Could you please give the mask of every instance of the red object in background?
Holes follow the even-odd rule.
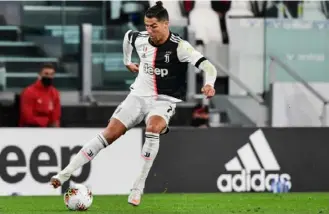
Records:
[[[184,7],[186,11],[186,12],[190,12],[193,8],[193,1],[191,0],[185,0],[184,3]]]
[[[27,87],[22,93],[20,97],[20,118],[19,127],[47,127],[51,126],[60,127],[60,122],[61,110],[59,93],[56,88],[52,86],[44,87],[40,80],[38,80],[33,84]]]
[[[193,9],[195,5],[195,1],[193,0],[181,0],[183,1],[179,1],[179,4],[181,12],[184,17],[189,17],[189,14]]]

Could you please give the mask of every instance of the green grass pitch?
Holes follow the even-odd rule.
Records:
[[[204,214],[237,214],[235,213],[253,214],[329,214],[329,193],[290,193],[284,194],[256,193],[246,193],[240,194],[236,193],[200,194],[171,194],[165,193],[163,194],[145,194],[140,207],[133,207],[127,203],[127,196],[94,196],[94,200],[91,209],[82,213],[103,214],[147,214],[152,213],[161,214],[169,213]],[[77,213],[73,211],[68,211],[64,204],[62,196],[48,197],[42,197],[14,196],[12,197],[0,197],[0,214],[56,214]]]

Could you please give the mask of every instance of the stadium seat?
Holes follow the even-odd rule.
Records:
[[[249,6],[249,1],[232,1],[231,7],[229,11],[227,12],[225,16],[226,22],[227,31],[229,36],[232,35],[232,27],[231,29],[232,23],[230,22],[230,18],[235,17],[254,17],[254,15],[251,11],[250,4]]]
[[[195,6],[193,10],[191,11],[189,15],[190,25],[191,28],[195,33],[196,40],[202,40],[205,46],[211,42],[222,42],[222,32],[221,32],[219,16],[211,7],[211,1],[206,1],[200,0],[195,2]],[[207,14],[207,16],[204,15]]]
[[[324,14],[322,13],[321,8],[321,2],[317,1],[304,1],[303,5],[303,19],[306,20],[326,20],[326,18]]]
[[[226,13],[226,17],[233,16],[254,16],[250,8],[249,1],[232,1],[231,7],[229,11]]]
[[[167,10],[169,14],[170,20],[170,24],[176,26],[186,26],[188,22],[187,18],[183,16],[183,15],[180,9],[179,1],[165,1],[164,0],[163,5]],[[157,2],[153,0],[149,0],[149,4],[152,6],[156,4],[154,3]]]

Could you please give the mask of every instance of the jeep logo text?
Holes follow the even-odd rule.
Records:
[[[164,77],[168,75],[168,69],[153,68],[152,66],[146,63],[144,65],[144,72],[151,75],[155,75],[154,74],[159,76]]]

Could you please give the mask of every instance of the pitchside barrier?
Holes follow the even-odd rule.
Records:
[[[328,191],[329,169],[329,129],[325,128],[221,128],[205,129],[183,128],[172,128],[170,133],[161,137],[160,150],[150,173],[145,190],[146,193],[172,192],[178,193],[219,192],[266,192],[271,191],[271,183],[278,180],[285,181],[292,192]],[[102,129],[86,128],[44,129],[29,128],[25,129],[5,129],[0,129],[0,195],[59,195],[68,188],[68,183],[57,190],[53,190],[48,183],[51,176],[65,166],[81,147],[86,142],[102,131]],[[86,165],[75,173],[70,182],[83,183],[91,188],[95,195],[110,194],[128,194],[142,164],[141,150],[144,139],[143,130],[138,128],[131,130],[110,147],[102,151],[91,163]]]
[[[68,188],[68,183],[57,191],[50,187],[49,182],[50,178],[69,163],[71,157],[81,149],[82,145],[102,131],[104,129],[95,129],[85,128],[45,129],[24,128],[20,129],[0,129],[0,195],[6,195],[16,193],[23,195],[59,195]],[[108,149],[101,151],[91,164],[87,164],[81,169],[75,172],[71,182],[83,183],[90,187],[95,194],[124,194],[128,193],[140,167],[140,153],[142,142],[142,129],[135,129],[128,132]]]

